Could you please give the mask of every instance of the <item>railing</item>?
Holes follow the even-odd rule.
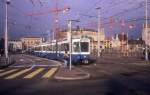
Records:
[[[103,49],[101,52],[103,57],[104,56],[112,56],[113,55],[123,57],[135,57],[140,58],[144,57],[143,51],[139,50],[125,50],[117,49],[109,48],[107,49]],[[95,49],[96,50],[92,50],[91,55],[96,56],[97,56],[97,50]]]
[[[3,67],[8,66],[14,63],[15,61],[12,56],[8,55],[10,56],[7,58],[4,57],[6,56],[1,56],[0,59],[0,67]]]

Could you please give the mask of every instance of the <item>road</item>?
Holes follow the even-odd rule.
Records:
[[[12,66],[8,68],[2,69],[0,71],[0,95],[149,95],[150,91],[150,64],[146,64],[142,62],[145,62],[138,59],[132,58],[119,58],[111,57],[99,58],[99,59],[96,63],[96,64],[87,65],[83,65],[77,66],[79,68],[91,74],[91,76],[89,79],[79,80],[66,81],[64,80],[58,80],[54,79],[54,76],[59,68],[60,64],[54,61],[51,61],[41,58],[26,55],[20,56],[21,55],[17,56],[17,63]]]

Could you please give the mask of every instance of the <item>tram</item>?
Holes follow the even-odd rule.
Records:
[[[71,54],[71,60],[73,64],[88,64],[92,61],[94,60],[90,57],[90,39],[88,38],[75,38],[73,39],[72,40],[71,49],[71,53],[70,50],[69,45],[69,41],[67,40],[57,41],[53,41],[50,43],[45,43],[38,45],[32,47],[32,54],[36,55],[37,56],[46,58],[51,59],[58,59],[60,60],[65,59],[66,52],[68,54],[68,58],[67,61],[69,61],[70,54]]]

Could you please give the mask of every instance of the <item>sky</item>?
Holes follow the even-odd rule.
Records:
[[[144,19],[145,15],[145,0],[10,0],[10,4],[8,7],[8,34],[10,39],[17,39],[24,36],[47,36],[49,32],[49,31],[53,31],[56,25],[54,22],[55,20],[56,14],[50,10],[54,10],[56,7],[60,9],[64,9],[64,8],[68,7],[71,9],[67,12],[59,12],[58,15],[58,24],[59,28],[63,29],[67,29],[67,20],[71,19],[72,20],[77,20],[77,19],[81,22],[73,22],[72,28],[76,28],[74,27],[79,26],[83,28],[93,29],[97,31],[98,14],[96,9],[97,7],[101,7],[100,12],[101,24],[104,28],[105,33],[108,37],[115,34],[115,33],[128,32],[130,37],[132,37],[136,38],[141,37],[142,27],[143,23],[145,23]],[[5,4],[6,0],[0,0],[0,36],[1,38],[4,34],[5,16]],[[39,15],[34,15],[30,16],[26,14],[33,13],[37,13],[41,12],[45,14]],[[150,0],[148,0],[148,15],[150,18]],[[130,30],[129,26],[133,26],[132,30],[131,28]]]

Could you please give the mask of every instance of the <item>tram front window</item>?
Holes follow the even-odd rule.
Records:
[[[73,47],[74,52],[80,52],[79,43],[80,42],[74,42]]]
[[[89,43],[87,42],[81,42],[81,52],[88,52],[89,50]]]

